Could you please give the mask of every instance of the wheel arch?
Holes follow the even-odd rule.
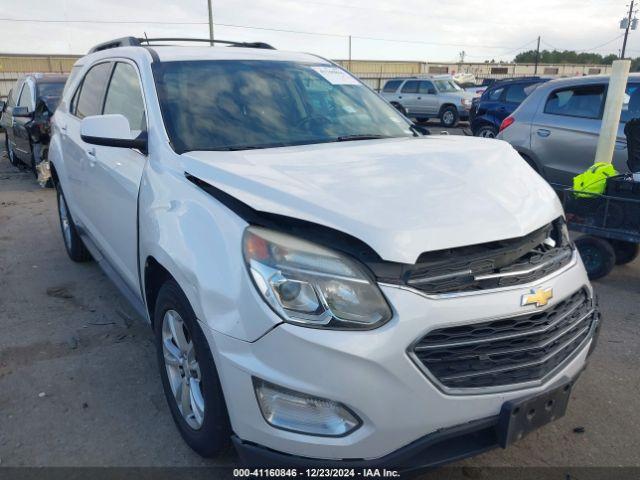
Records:
[[[451,107],[455,109],[457,114],[458,110],[457,107],[454,103],[448,102],[447,103],[443,103],[440,107],[438,114],[438,117],[440,117],[443,113],[446,108]]]

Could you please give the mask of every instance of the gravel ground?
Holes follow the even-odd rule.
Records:
[[[161,389],[150,329],[134,316],[124,300],[95,264],[73,264],[66,256],[59,231],[53,190],[40,188],[30,173],[16,171],[3,156],[0,160],[0,390],[0,466],[194,466],[235,465],[236,459],[232,452],[217,461],[203,460],[187,448],[174,427]],[[616,269],[608,278],[595,283],[605,320],[598,349],[576,387],[566,417],[534,433],[507,450],[498,450],[458,463],[463,467],[519,466],[640,466],[640,344],[638,300],[640,291],[640,262]]]

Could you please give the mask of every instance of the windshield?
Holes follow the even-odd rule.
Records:
[[[454,92],[462,90],[453,80],[433,80],[436,87],[439,92]]]
[[[37,97],[47,97],[52,96],[57,97],[61,96],[65,83],[63,82],[58,83],[50,82],[41,82],[37,84]]]
[[[165,124],[174,149],[179,153],[197,150],[238,150],[364,139],[413,136],[409,122],[390,105],[346,72],[331,65],[273,61],[218,60],[207,61],[166,62],[158,64],[154,71]]]

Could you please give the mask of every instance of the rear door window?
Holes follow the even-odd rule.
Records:
[[[101,113],[105,89],[108,81],[112,66],[112,62],[107,62],[94,65],[85,76],[81,86],[75,109],[75,115],[81,118],[92,115],[97,115]]]
[[[525,89],[529,84],[520,83],[522,84],[514,84],[507,87],[505,102],[518,104],[522,102],[527,96]]]
[[[419,83],[418,81],[407,81],[402,88],[401,93],[418,93]]]
[[[601,118],[605,95],[605,85],[585,85],[566,88],[552,92],[545,104],[544,112],[548,114],[575,117],[597,119]]]
[[[396,91],[402,82],[401,80],[391,80],[393,81],[388,81],[385,85],[383,89],[383,92],[388,93],[392,93]]]
[[[487,100],[492,101],[498,101],[502,95],[503,91],[504,91],[504,87],[500,87],[489,91],[487,94]]]
[[[421,81],[419,85],[419,93],[424,94],[429,94],[429,92],[434,92],[435,94],[435,88],[432,82],[428,81]]]

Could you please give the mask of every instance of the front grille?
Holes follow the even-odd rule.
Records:
[[[482,290],[520,285],[534,282],[558,270],[569,263],[573,257],[573,248],[566,232],[563,218],[558,220],[523,237],[483,244],[425,253],[420,256],[416,265],[412,266],[405,276],[406,284],[428,294],[441,294]]]
[[[572,355],[589,336],[598,319],[598,314],[594,309],[593,301],[584,289],[546,310],[527,315],[461,326],[433,330],[414,345],[415,358],[445,387],[455,389],[497,387],[542,380]]]

